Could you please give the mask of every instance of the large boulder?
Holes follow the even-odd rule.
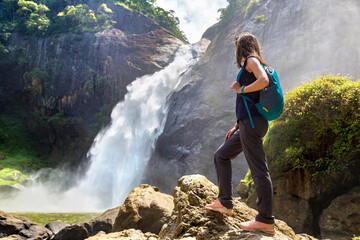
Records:
[[[57,221],[52,221],[54,222],[50,222],[45,225],[45,228],[49,229],[55,236],[58,232],[59,232],[66,227],[70,226],[70,224],[65,223]]]
[[[64,228],[54,236],[53,240],[82,240],[87,238],[92,235],[90,235],[87,227],[89,227],[88,225],[81,223],[79,224],[71,225]]]
[[[0,211],[0,238],[15,239],[30,239],[37,240],[48,239],[52,236],[52,232],[44,227],[31,221],[27,218],[14,215],[10,214]]]
[[[120,208],[118,215],[113,226],[113,232],[116,232],[132,228],[139,229],[145,232],[150,232],[158,234],[161,228],[169,219],[174,207],[173,198],[172,196],[162,193],[155,187],[145,184],[143,184],[138,187],[133,189],[123,204]]]
[[[321,234],[323,238],[338,239],[350,239],[354,234],[358,235],[360,231],[360,188],[354,188],[347,194],[342,195],[332,201],[328,208],[324,210],[320,218],[320,224]]]
[[[296,235],[292,229],[284,222],[276,220],[276,234],[273,236],[269,236],[263,233],[255,232],[245,232],[237,225],[241,222],[254,219],[257,213],[254,209],[249,208],[246,204],[239,201],[240,199],[234,199],[234,206],[235,216],[229,216],[203,209],[205,205],[215,200],[218,194],[218,188],[205,177],[200,175],[183,176],[178,182],[178,186],[174,190],[173,194],[174,198],[175,209],[168,224],[163,226],[159,234],[159,239],[167,240],[176,238],[183,239],[209,240],[210,239],[300,239],[316,239],[307,235]]]
[[[118,207],[108,210],[98,217],[90,221],[89,224],[92,225],[92,230],[93,230],[91,235],[94,235],[101,231],[104,231],[105,233],[109,233],[112,231],[112,227],[114,223],[120,209],[120,207]]]
[[[86,223],[80,223],[68,226],[63,228],[54,236],[54,240],[82,240],[95,235],[99,232],[110,233],[112,229],[112,226],[114,223],[120,207],[119,207],[108,210],[98,217]]]
[[[149,232],[145,233],[144,233],[140,230],[131,229],[127,229],[120,232],[110,233],[111,234],[106,234],[103,232],[101,232],[94,236],[87,239],[88,240],[107,240],[105,239],[114,240],[118,239],[121,240],[154,240],[158,239],[157,235]]]

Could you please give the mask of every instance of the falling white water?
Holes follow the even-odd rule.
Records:
[[[23,191],[10,201],[6,202],[0,201],[0,209],[8,211],[68,212],[99,211],[121,205],[130,191],[141,183],[145,174],[147,163],[150,158],[157,139],[163,130],[167,113],[166,102],[167,98],[180,81],[182,75],[196,60],[193,55],[195,51],[191,45],[180,47],[173,62],[161,71],[137,79],[128,86],[124,101],[117,104],[114,108],[111,115],[112,120],[110,124],[98,134],[88,154],[91,164],[85,176],[78,185],[65,192],[54,192],[52,187],[54,183],[44,185],[38,184]]]
[[[193,58],[191,46],[185,46],[180,49],[173,63],[164,69],[152,75],[141,77],[127,87],[128,93],[125,97],[124,101],[118,104],[113,110],[111,115],[112,121],[109,127],[103,131],[96,137],[93,145],[89,153],[91,160],[91,165],[84,180],[80,184],[79,189],[83,189],[97,195],[105,206],[115,206],[121,204],[129,192],[135,187],[140,184],[143,178],[147,163],[151,156],[156,140],[161,133],[164,127],[166,112],[166,98],[174,89],[179,82],[180,76],[189,66]]]

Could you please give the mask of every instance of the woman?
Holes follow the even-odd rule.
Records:
[[[233,128],[229,130],[225,137],[225,141],[216,152],[214,158],[215,166],[218,180],[219,190],[218,199],[211,204],[206,205],[205,208],[211,210],[220,212],[229,215],[233,215],[232,188],[232,175],[231,160],[235,158],[243,151],[251,172],[258,198],[257,205],[259,213],[253,221],[245,222],[238,225],[245,230],[260,230],[270,234],[275,234],[274,225],[274,217],[272,216],[273,196],[273,189],[262,143],[262,139],[266,134],[268,127],[268,123],[258,112],[254,104],[246,101],[253,120],[254,128],[252,128],[248,113],[245,106],[243,99],[239,94],[243,94],[249,98],[256,104],[259,100],[259,91],[269,85],[269,80],[266,73],[261,65],[268,66],[262,58],[261,53],[260,46],[255,36],[250,33],[242,33],[236,40],[236,59],[239,69],[244,65],[239,81],[232,83],[231,88],[238,94],[236,100],[236,112],[237,120]]]

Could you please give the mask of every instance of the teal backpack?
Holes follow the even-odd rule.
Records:
[[[247,101],[253,103],[256,107],[258,111],[268,122],[276,119],[282,114],[284,106],[284,99],[283,95],[278,76],[276,72],[273,68],[262,65],[269,79],[269,85],[260,91],[260,95],[259,102],[255,103],[250,99],[242,94],[240,94],[244,101],[244,104],[248,113],[252,128],[254,128],[253,122],[248,106]],[[237,77],[237,81],[239,82],[241,74],[245,66],[245,63],[241,69]],[[269,142],[271,138],[271,132],[269,124],[270,137]],[[249,57],[258,57],[250,55]]]

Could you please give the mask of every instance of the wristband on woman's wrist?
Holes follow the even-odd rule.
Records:
[[[243,85],[241,88],[241,93],[244,94],[244,88],[247,86]]]

